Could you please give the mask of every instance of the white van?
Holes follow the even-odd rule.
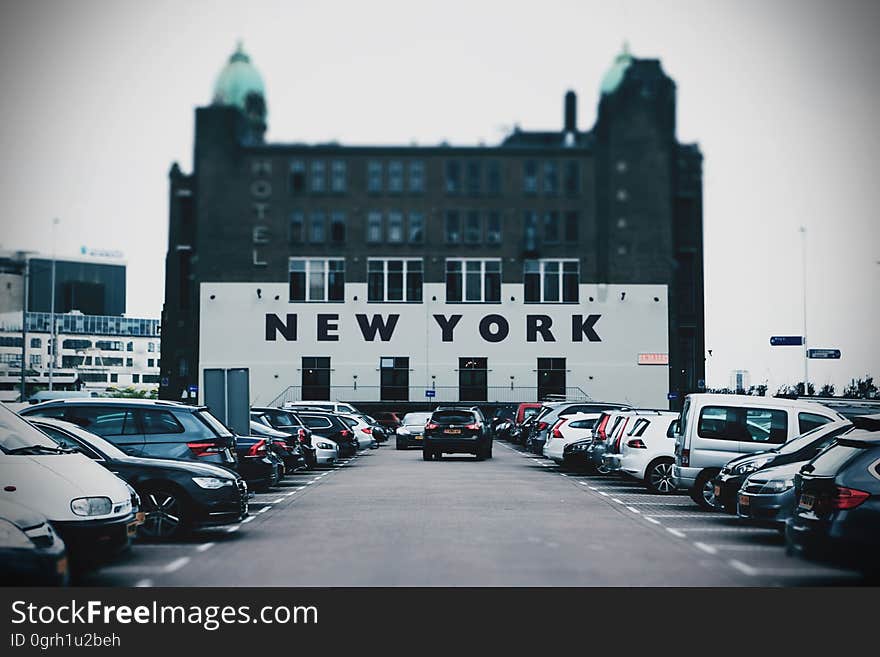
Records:
[[[714,491],[712,480],[726,463],[740,455],[766,450],[774,446],[783,444],[806,431],[826,423],[844,419],[840,414],[816,402],[780,398],[725,394],[700,393],[688,395],[684,402],[675,439],[675,462],[672,475],[675,487],[689,491],[693,500],[703,508],[713,509]]]
[[[83,454],[62,449],[46,435],[5,407],[0,406],[0,479],[3,483],[0,499],[29,507],[45,516],[66,544],[72,563],[78,566],[94,565],[128,548],[140,520],[137,513],[137,496],[127,483]]]
[[[356,414],[360,412],[349,404],[340,402],[326,401],[300,401],[296,402],[285,402],[281,408],[294,411],[301,410],[313,410],[325,412],[351,414]]]

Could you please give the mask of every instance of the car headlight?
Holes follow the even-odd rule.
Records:
[[[772,456],[768,456],[757,459],[748,461],[733,468],[733,474],[746,474],[754,471],[762,467],[771,461],[773,457]]]
[[[404,427],[401,427],[396,430],[397,434],[402,435],[407,435],[410,433],[409,430]]]
[[[317,444],[317,448],[325,450],[331,450],[333,449],[333,445],[329,443],[323,442],[318,442]]]
[[[234,484],[234,480],[230,479],[223,479],[215,477],[193,477],[192,480],[195,484],[204,489],[215,490],[227,486],[231,486]]]
[[[84,497],[82,498],[77,498],[71,501],[70,507],[74,514],[81,516],[96,516],[110,514],[113,505],[110,499],[106,497]]]
[[[794,482],[792,478],[786,479],[778,479],[767,481],[760,490],[761,493],[780,493],[793,488]]]
[[[33,548],[34,544],[22,530],[12,523],[4,519],[0,519],[0,546],[7,548]]]

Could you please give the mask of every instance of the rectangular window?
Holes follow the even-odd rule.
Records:
[[[409,357],[381,357],[380,362],[380,400],[385,401],[409,401]]]
[[[459,401],[486,401],[488,397],[487,392],[487,357],[472,357],[470,358],[459,358]]]
[[[383,166],[381,161],[370,160],[367,165],[367,191],[371,193],[381,193],[383,189]]]
[[[309,242],[315,244],[324,243],[326,240],[325,230],[326,232],[326,217],[324,212],[313,212],[310,217]]]
[[[303,400],[330,400],[330,380],[331,370],[329,357],[301,357],[301,387]]]
[[[464,238],[465,243],[472,244],[476,244],[482,242],[482,225],[481,216],[479,212],[475,210],[466,211],[466,216]]]
[[[420,212],[411,212],[409,215],[409,226],[408,241],[411,243],[424,243],[424,215]]]
[[[409,191],[415,193],[421,193],[425,191],[425,171],[424,162],[417,160],[409,162]]]
[[[554,196],[558,194],[558,169],[556,161],[544,161],[543,182],[543,191],[546,196]]]
[[[384,236],[382,212],[372,211],[367,214],[367,243],[382,243]]]
[[[42,358],[41,354],[30,354],[30,366],[41,366]]]
[[[41,340],[40,338],[31,338],[30,342],[30,346],[33,350],[33,348],[40,349],[42,345]]]
[[[330,241],[335,244],[341,244],[345,243],[346,237],[346,216],[345,212],[339,211],[331,213]]]
[[[550,211],[545,214],[543,240],[545,244],[558,244],[560,240],[560,228],[559,213],[555,211]]]
[[[300,211],[293,211],[289,218],[289,242],[291,245],[304,243],[304,214]]]
[[[311,188],[311,192],[316,193],[322,193],[326,191],[326,177],[325,162],[321,160],[316,160],[311,163],[311,174],[310,178]]]
[[[344,300],[345,265],[344,259],[313,259],[291,258],[289,262],[290,281],[290,302],[340,302]]]
[[[345,193],[347,186],[347,165],[345,161],[338,160],[334,160],[331,165],[331,191],[334,193]]]
[[[799,434],[803,434],[827,423],[831,421],[829,418],[820,415],[804,412],[800,412],[798,415],[798,425]]]
[[[572,160],[565,163],[564,185],[565,193],[569,196],[575,196],[579,194],[580,190],[580,162]]]
[[[368,302],[401,302],[418,303],[422,302],[423,266],[421,259],[369,259],[368,264]]]
[[[460,193],[461,189],[461,171],[460,162],[454,160],[450,160],[445,163],[445,190],[448,195],[456,195]]]
[[[564,229],[564,239],[566,243],[577,243],[579,239],[579,213],[576,211],[567,211],[565,214]]]
[[[388,215],[388,243],[402,243],[404,240],[403,214],[398,211],[391,211]]]
[[[533,251],[537,250],[539,242],[538,231],[539,231],[538,218],[538,214],[534,211],[528,210],[524,212],[523,229],[523,242],[525,251]]]
[[[577,303],[579,299],[579,260],[525,260],[524,265],[524,303]]]
[[[469,161],[466,165],[466,184],[467,194],[473,196],[478,196],[481,192],[481,176],[482,178],[481,163],[478,161]]]
[[[147,359],[147,367],[151,368],[154,367],[154,359],[150,358],[151,359]]]
[[[486,187],[488,195],[493,196],[499,196],[502,190],[501,179],[501,171],[499,161],[495,160],[489,160],[486,164]]]
[[[461,224],[460,213],[457,211],[451,210],[446,212],[445,217],[445,227],[444,225],[445,242],[451,244],[457,243],[461,242]]]
[[[537,386],[538,400],[541,401],[547,400],[551,395],[566,395],[566,358],[537,358]]]
[[[132,382],[135,383],[140,383],[140,374],[132,374]]]
[[[538,171],[537,162],[533,160],[525,160],[523,167],[523,190],[525,194],[533,195],[537,193],[538,189]]]
[[[126,367],[133,367],[133,359],[131,358],[126,358],[125,363]]]
[[[501,213],[498,211],[490,211],[487,216],[486,237],[486,244],[500,244],[502,240],[502,230]]]
[[[397,194],[402,193],[404,189],[404,169],[403,162],[397,160],[388,162],[388,192]]]
[[[491,303],[500,302],[501,275],[501,260],[453,259],[446,259],[446,302]]]
[[[290,163],[289,180],[289,189],[292,194],[301,194],[305,192],[306,188],[306,172],[304,162],[300,160],[295,160]]]

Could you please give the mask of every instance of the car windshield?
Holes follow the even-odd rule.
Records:
[[[4,406],[0,405],[0,449],[7,453],[13,450],[35,446],[44,447],[54,451],[58,449],[58,445],[42,432]]]
[[[432,415],[432,419],[435,421],[447,423],[469,423],[474,421],[474,413],[467,411],[442,411],[436,412]]]
[[[407,426],[424,426],[431,416],[431,413],[407,413],[403,419],[403,424]]]
[[[802,449],[807,447],[818,440],[829,440],[840,435],[853,427],[849,423],[832,429],[827,425],[822,425],[811,430],[793,439],[776,450],[779,454],[786,455],[795,453]]]
[[[229,429],[218,420],[209,412],[205,410],[196,411],[197,416],[210,427],[211,427],[216,434],[222,437],[227,437],[232,435]]]

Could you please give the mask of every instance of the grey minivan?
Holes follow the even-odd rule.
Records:
[[[235,453],[235,436],[228,428],[213,416],[205,406],[191,406],[169,401],[111,398],[55,400],[28,407],[19,413],[25,417],[45,417],[61,419],[79,426],[108,440],[129,455],[139,457],[193,460],[234,468],[237,464]]]

